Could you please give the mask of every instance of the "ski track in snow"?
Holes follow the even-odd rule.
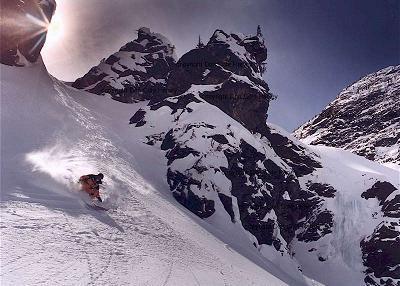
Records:
[[[181,237],[159,219],[150,214],[144,207],[137,204],[135,208],[130,210],[134,215],[129,215],[115,210],[112,214],[122,231],[99,222],[90,213],[71,218],[61,212],[53,212],[39,205],[13,202],[3,205],[2,220],[8,224],[2,224],[2,241],[1,250],[3,254],[1,271],[2,285],[110,285],[108,281],[115,281],[113,285],[128,285],[134,281],[138,281],[138,285],[158,285],[157,280],[164,283],[159,285],[175,285],[169,283],[176,264],[178,268],[184,269],[188,267],[180,262],[190,262],[188,276],[185,281],[198,280],[194,274],[198,265],[207,266],[216,269],[222,268],[218,262],[218,258],[200,248],[195,244]],[[154,278],[141,280],[142,271],[150,270],[154,258],[163,270],[157,279],[158,273],[154,273]],[[42,218],[35,218],[35,214],[40,214]],[[161,261],[155,258],[161,256]]]

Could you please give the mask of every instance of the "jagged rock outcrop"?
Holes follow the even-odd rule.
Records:
[[[157,103],[150,103],[146,109],[141,109],[131,118],[130,123],[145,129],[144,143],[164,149],[168,167],[167,180],[174,197],[183,205],[201,218],[207,218],[219,211],[218,205],[222,205],[224,210],[228,213],[232,222],[238,222],[255,237],[254,243],[259,246],[264,245],[273,245],[275,249],[288,255],[287,247],[294,237],[297,229],[301,228],[304,239],[316,240],[326,233],[316,234],[314,228],[318,225],[326,227],[328,233],[332,226],[332,217],[323,220],[324,198],[319,198],[314,190],[302,189],[294,172],[273,150],[268,144],[268,139],[264,137],[256,139],[258,135],[254,135],[232,119],[220,123],[222,112],[207,105],[200,95],[205,89],[201,86],[196,90],[192,87],[191,92],[165,99]],[[215,118],[195,117],[199,110],[205,109],[206,114],[214,114]],[[156,121],[171,122],[166,129],[158,128]],[[335,193],[329,187],[325,186],[331,196]],[[309,223],[311,217],[318,221],[313,224]],[[171,112],[158,112],[167,109]],[[308,224],[300,223],[301,219]],[[160,119],[160,113],[165,115]]]
[[[138,38],[125,45],[116,53],[105,59],[97,66],[92,68],[88,73],[74,82],[72,86],[76,88],[100,95],[111,95],[113,99],[127,103],[131,103],[139,100],[159,98],[165,97],[167,93],[166,86],[166,79],[171,69],[174,65],[176,61],[175,48],[168,39],[160,34],[151,32],[149,28],[142,27],[138,31]]]
[[[240,36],[217,30],[206,45],[198,47],[183,55],[171,72],[167,81],[169,97],[159,100],[151,100],[146,108],[142,108],[130,118],[130,123],[144,131],[143,142],[163,150],[167,161],[167,181],[174,197],[184,206],[201,218],[223,215],[221,209],[228,215],[231,223],[239,224],[254,237],[250,242],[261,251],[266,246],[272,246],[279,255],[291,261],[290,244],[296,236],[305,241],[315,241],[332,232],[333,216],[327,208],[326,199],[334,197],[335,190],[330,185],[322,185],[318,188],[301,187],[299,177],[307,175],[321,167],[318,156],[266,124],[266,114],[271,97],[268,86],[261,78],[263,62],[267,57],[264,41],[261,36]],[[163,128],[158,123],[161,119]]]
[[[265,127],[265,123],[271,95],[268,86],[261,76],[263,69],[264,62],[267,58],[267,51],[264,40],[261,36],[246,36],[235,34],[228,34],[221,30],[216,30],[206,45],[199,47],[188,52],[181,57],[173,69],[168,79],[168,89],[171,95],[181,94],[186,91],[193,85],[219,85],[215,90],[207,90],[201,94],[201,98],[218,107],[233,118],[245,125],[248,129],[256,131]]]
[[[11,0],[1,0],[1,7],[0,48],[0,63],[13,66],[24,66],[36,62],[44,45],[46,37],[48,25],[56,9],[56,4],[55,0],[27,0],[23,1]]]
[[[366,267],[366,275],[365,282],[367,286],[384,285],[396,285],[395,279],[400,280],[400,226],[399,222],[400,214],[400,191],[390,183],[386,182],[377,182],[372,187],[365,191],[361,196],[367,200],[376,199],[379,203],[384,219],[374,230],[372,234],[362,240],[360,244],[362,251],[363,262]]]
[[[398,221],[394,221],[390,222],[383,222],[376,228],[372,234],[360,242],[363,255],[364,264],[367,268],[366,273],[367,275],[364,281],[368,286],[383,285],[392,286],[399,285],[398,282],[400,279],[400,238],[399,225]]]
[[[266,123],[267,113],[272,95],[267,84],[262,78],[267,52],[264,39],[260,33],[255,36],[247,36],[235,34],[228,34],[220,30],[216,30],[206,45],[200,45],[182,56],[172,70],[167,83],[170,95],[176,95],[190,90],[191,86],[200,85],[204,86],[215,85],[214,89],[207,89],[200,93],[201,98],[214,105],[239,122],[252,132],[260,133],[267,138],[277,154],[285,160],[289,165],[295,169],[296,175],[306,175],[321,166],[299,145],[293,144],[290,140],[271,130]]]
[[[400,163],[400,94],[400,66],[392,66],[364,77],[341,92],[337,98],[318,115],[295,131],[293,135],[305,142],[314,145],[322,145],[343,148],[370,159],[383,163]]]

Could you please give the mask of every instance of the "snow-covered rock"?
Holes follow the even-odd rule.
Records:
[[[125,45],[117,52],[106,59],[102,60],[98,66],[94,67],[85,75],[74,82],[73,87],[91,92],[100,95],[111,95],[113,99],[124,102],[129,103],[139,100],[162,97],[166,97],[166,79],[172,67],[176,61],[175,48],[166,37],[160,34],[151,32],[149,28],[141,27],[138,31],[138,38]]]
[[[133,130],[136,137],[144,143],[165,152],[166,178],[175,199],[198,216],[230,236],[247,236],[248,240],[242,240],[243,244],[252,245],[266,258],[295,279],[304,274],[326,285],[361,285],[370,281],[380,281],[381,273],[368,246],[369,236],[373,235],[380,226],[394,221],[375,200],[365,200],[365,193],[378,181],[391,186],[397,191],[399,187],[397,172],[341,150],[308,147],[277,126],[265,123],[265,115],[261,108],[245,109],[249,106],[268,104],[268,85],[261,80],[261,71],[255,67],[236,71],[240,76],[234,72],[220,67],[227,64],[226,59],[231,59],[236,63],[232,66],[249,67],[255,58],[237,43],[235,37],[217,29],[207,45],[193,50],[181,57],[168,79],[169,90],[176,92],[163,100],[152,100],[133,115],[129,122],[139,130]],[[390,280],[384,279],[389,286],[398,282],[396,267],[399,263],[395,255],[390,263],[383,267]],[[236,91],[240,89],[245,82],[244,92],[254,89],[255,96],[241,100]],[[223,100],[210,100],[209,93],[217,97],[224,93]],[[395,200],[390,208],[393,213],[398,207]],[[384,235],[374,235],[383,242],[388,238]],[[224,90],[225,83],[232,84],[232,89]],[[215,61],[206,67],[201,60],[209,62]],[[377,247],[388,248],[383,244],[377,243]],[[392,243],[400,245],[396,237]],[[243,117],[250,111],[251,118]],[[190,61],[200,59],[200,63]]]
[[[251,130],[258,130],[264,126],[271,97],[268,86],[261,76],[267,56],[267,50],[262,36],[247,36],[235,34],[228,34],[221,30],[216,30],[206,45],[201,46],[188,52],[181,57],[173,69],[168,79],[168,90],[171,96],[180,94],[186,91],[193,85],[215,85],[214,89],[205,90],[199,95],[205,100],[219,108]]]
[[[400,164],[400,66],[392,66],[366,76],[343,90],[335,100],[331,103],[318,115],[295,131],[294,135],[306,143],[314,145],[323,145],[344,148],[369,159],[384,163]]]
[[[364,238],[361,243],[364,264],[367,268],[366,273],[368,273],[366,280],[370,285],[374,285],[374,277],[380,278],[381,284],[386,285],[390,285],[395,283],[393,279],[400,279],[400,226],[399,222],[400,216],[400,191],[390,183],[378,181],[369,189],[362,194],[362,197],[366,199],[376,199],[381,207],[380,211],[387,219],[379,224],[369,236]]]
[[[166,177],[173,196],[185,207],[217,228],[233,237],[245,235],[249,238],[241,243],[253,246],[263,255],[294,277],[299,274],[297,268],[301,269],[302,273],[326,285],[361,285],[366,277],[379,281],[380,273],[374,268],[373,257],[366,259],[370,252],[361,241],[367,241],[379,224],[395,222],[374,200],[366,200],[363,194],[377,182],[382,181],[398,190],[399,186],[397,172],[344,151],[319,149],[307,150],[305,146],[270,126],[269,128],[287,140],[287,147],[298,152],[298,145],[306,150],[308,156],[299,156],[297,162],[307,164],[311,159],[317,166],[305,168],[306,172],[295,171],[297,166],[286,163],[290,159],[278,155],[268,138],[258,133],[253,133],[215,107],[200,98],[199,88],[192,87],[191,92],[141,108],[130,121],[139,129],[133,131],[138,140],[165,153]],[[388,266],[398,264],[397,258],[393,258]],[[399,246],[398,236],[393,242],[394,246]],[[391,210],[399,209],[397,205],[392,204]],[[392,281],[398,281],[393,271]],[[380,236],[381,241],[386,241],[386,236]],[[326,273],[342,273],[339,276]]]
[[[54,13],[56,8],[56,4],[55,0],[27,0],[23,1],[9,0],[2,0],[1,5],[1,16],[0,39],[1,44],[0,57],[0,63],[15,66],[25,66],[30,64],[36,62],[44,45],[48,26]]]

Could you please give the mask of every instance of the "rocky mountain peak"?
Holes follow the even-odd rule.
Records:
[[[1,0],[1,15],[0,40],[1,44],[0,55],[0,63],[13,66],[24,66],[36,62],[44,45],[46,37],[48,24],[51,20],[56,8],[56,4],[55,0],[27,0],[23,1],[7,0]]]
[[[167,38],[158,33],[153,33],[149,28],[143,27],[137,30],[137,39],[130,42],[125,45],[117,52],[105,59],[81,78],[78,79],[73,83],[73,87],[91,92],[100,95],[110,95],[115,99],[122,102],[130,103],[139,100],[148,99],[166,95],[166,79],[170,71],[176,60],[175,48]]]
[[[234,43],[239,46],[244,47],[247,52],[253,56],[256,62],[260,64],[267,60],[267,50],[263,36],[261,33],[261,30],[257,31],[257,35],[250,35],[246,36],[242,34],[237,34],[233,33],[229,34],[226,33],[222,30],[217,29],[212,36],[208,44],[226,44],[231,45]]]
[[[148,27],[142,27],[137,30],[137,39],[128,43],[119,50],[122,51],[134,52],[153,53],[163,53],[167,59],[169,57],[176,61],[177,59],[175,52],[175,48],[168,39],[164,36],[158,33],[153,33]]]
[[[265,127],[267,112],[271,98],[268,85],[262,78],[264,62],[267,58],[267,52],[263,38],[258,36],[245,36],[237,34],[229,34],[221,30],[216,30],[206,45],[202,45],[188,52],[182,56],[172,70],[167,85],[171,96],[186,93],[191,87],[199,85],[215,87],[200,94],[201,98],[216,106],[251,130],[257,131]]]
[[[321,165],[301,146],[296,144],[278,132],[273,132],[266,123],[268,109],[272,96],[267,83],[263,80],[264,62],[267,58],[267,51],[261,29],[258,27],[256,35],[245,36],[238,33],[229,34],[219,29],[215,31],[206,45],[193,49],[182,56],[172,70],[168,78],[167,86],[171,96],[183,95],[187,98],[191,93],[192,99],[197,95],[201,99],[217,107],[252,132],[267,137],[275,151],[294,169],[297,175],[305,175]],[[181,99],[182,102],[187,102]]]
[[[400,142],[400,66],[391,66],[366,76],[343,90],[334,101],[327,106],[321,113],[295,131],[294,135],[305,142],[314,145],[324,145],[343,148],[370,159],[383,163],[400,163],[400,154],[399,150]]]

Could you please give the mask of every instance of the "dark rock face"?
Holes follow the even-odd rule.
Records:
[[[218,107],[233,118],[240,122],[250,130],[253,131],[258,132],[264,129],[266,125],[267,111],[268,110],[270,97],[253,89],[248,83],[225,81],[222,85],[220,89],[216,91],[206,92],[201,95],[202,98],[212,104]]]
[[[384,204],[383,203],[382,211],[383,211],[385,216],[390,217],[396,218],[400,218],[400,192],[397,192],[397,196],[396,194],[393,199],[390,200],[386,200]]]
[[[13,66],[24,66],[30,63],[36,62],[39,56],[45,42],[47,30],[47,26],[51,19],[56,8],[56,4],[55,0],[27,0],[23,1],[9,0],[2,0],[1,4],[0,51],[0,63]],[[38,25],[38,20],[43,23]]]
[[[174,51],[174,47],[167,38],[159,34],[151,32],[149,28],[139,28],[137,39],[128,43],[117,52],[101,62],[98,66],[94,67],[85,75],[74,82],[73,87],[100,95],[111,95],[113,99],[126,103],[131,103],[139,100],[152,99],[160,99],[167,96],[166,79],[171,69],[177,60]]]
[[[367,285],[387,285],[391,286],[398,285],[393,279],[400,279],[400,226],[399,222],[400,214],[400,192],[391,184],[387,182],[377,182],[369,189],[362,194],[363,198],[368,199],[375,198],[379,201],[385,220],[377,226],[372,234],[362,240],[360,244],[363,255],[362,257],[366,268],[366,277],[365,281]]]
[[[385,201],[389,195],[393,193],[396,189],[393,185],[387,182],[377,182],[369,189],[362,193],[362,197],[366,199],[375,198],[377,198],[381,206]]]
[[[276,131],[270,127],[264,127],[260,134],[264,135],[268,139],[272,147],[277,154],[291,167],[292,167],[296,175],[300,177],[307,175],[311,173],[317,168],[322,168],[321,164],[315,159],[315,154],[312,154],[308,151],[302,146],[294,142],[287,137],[280,134]]]
[[[272,219],[262,220],[268,213],[282,201],[282,195],[284,191],[291,191],[291,189],[298,188],[295,182],[291,181],[282,170],[271,161],[266,159],[264,154],[260,153],[253,147],[243,140],[240,144],[240,152],[231,153],[225,150],[225,155],[228,160],[228,167],[220,169],[232,183],[232,195],[237,198],[240,213],[240,217],[243,227],[255,236],[260,244],[274,245],[279,251],[281,243],[274,235],[275,223],[278,223]],[[283,230],[282,236],[289,242],[293,234],[294,222],[290,219],[287,220],[283,219],[282,224],[286,226]],[[278,193],[274,195],[266,190],[262,190],[263,186],[257,183],[258,180],[265,182],[271,182],[282,194]],[[261,162],[268,172],[264,171],[258,167],[257,162]],[[247,184],[247,176],[253,179],[253,185]]]
[[[231,219],[232,222],[235,223],[235,215],[233,209],[232,202],[232,198],[221,193],[218,193],[218,196],[220,200],[223,205],[225,210],[229,215]]]
[[[220,134],[215,134],[217,135],[213,135],[208,138],[211,138],[217,142],[221,144],[228,144],[229,142],[225,136]]]
[[[196,102],[197,103],[202,102],[192,94],[188,93],[190,94],[184,94],[176,98],[175,97],[176,101],[172,101],[166,100],[159,102],[157,102],[153,104],[153,100],[150,101],[150,107],[152,111],[156,110],[163,106],[168,106],[172,110],[171,114],[174,114],[183,113],[183,111],[191,112],[191,109],[187,107],[188,104],[192,102]],[[179,120],[179,114],[176,119],[176,121]]]
[[[363,254],[364,265],[367,267],[366,273],[367,275],[365,281],[367,285],[387,285],[394,286],[399,285],[392,279],[400,279],[400,240],[399,223],[398,222],[384,222],[379,225],[372,234],[366,238],[360,243]]]
[[[319,196],[324,197],[331,198],[335,197],[336,190],[331,186],[327,184],[315,183],[310,182],[309,186],[308,186],[310,191],[317,193]]]
[[[392,218],[400,218],[400,191],[391,184],[387,182],[377,182],[369,189],[362,193],[362,197],[366,199],[374,198],[378,199],[379,203],[382,207],[382,211],[384,216]]]
[[[297,237],[301,241],[309,242],[318,240],[322,237],[332,232],[334,214],[328,210],[324,210],[322,211],[312,212],[312,214],[305,224],[307,226],[304,231],[300,232]]]
[[[311,224],[307,225],[298,222],[314,214],[322,200],[313,198],[314,194],[301,189],[296,177],[283,171],[278,165],[243,140],[240,145],[240,152],[232,153],[228,150],[224,152],[228,160],[228,167],[221,169],[232,184],[231,193],[237,199],[242,225],[246,229],[256,237],[259,244],[273,245],[279,251],[282,243],[274,235],[276,229],[280,229],[280,233],[287,244],[291,242],[295,235],[296,230],[301,227],[307,231],[312,232],[311,228],[316,226]],[[332,217],[324,217],[323,214],[317,216],[319,225],[325,226],[325,233],[320,234],[318,238],[330,232],[333,224]],[[270,187],[266,189],[264,185],[259,182],[268,182]],[[264,219],[272,214],[270,213],[274,213],[275,218]],[[251,184],[250,185],[247,178],[251,178]],[[303,237],[308,237],[307,232]],[[288,197],[284,197],[285,192]]]
[[[265,127],[266,116],[271,97],[268,86],[260,76],[264,62],[267,58],[267,51],[263,38],[258,36],[245,37],[234,34],[228,34],[220,30],[216,30],[206,46],[204,46],[190,51],[181,57],[173,69],[168,79],[168,90],[175,95],[186,92],[193,85],[218,85],[215,90],[209,90],[202,93],[201,98],[216,106],[252,131],[258,131]]]
[[[143,126],[146,122],[145,123],[144,119],[146,112],[144,110],[140,109],[132,116],[129,122],[131,124],[136,124],[136,128],[137,127]]]
[[[167,152],[166,157],[168,160],[168,165],[170,165],[175,160],[184,158],[190,155],[197,156],[199,156],[200,153],[197,151],[191,148],[176,144],[172,149]]]
[[[398,104],[400,96],[400,66],[393,66],[381,70],[377,72],[364,77],[357,82],[343,90],[336,99],[323,110],[319,115],[296,130],[294,134],[297,138],[302,139],[306,142],[315,145],[319,144],[328,146],[344,148],[369,159],[384,163],[388,162],[395,163],[400,163],[400,155],[399,151],[400,141],[400,105]]]
[[[192,212],[201,218],[206,218],[212,215],[215,211],[214,205],[214,201],[206,199],[205,197],[200,197],[195,194],[191,189],[192,185],[193,186],[201,187],[201,183],[189,177],[184,175],[179,172],[172,172],[171,169],[168,169],[167,179],[174,197],[180,203]]]

